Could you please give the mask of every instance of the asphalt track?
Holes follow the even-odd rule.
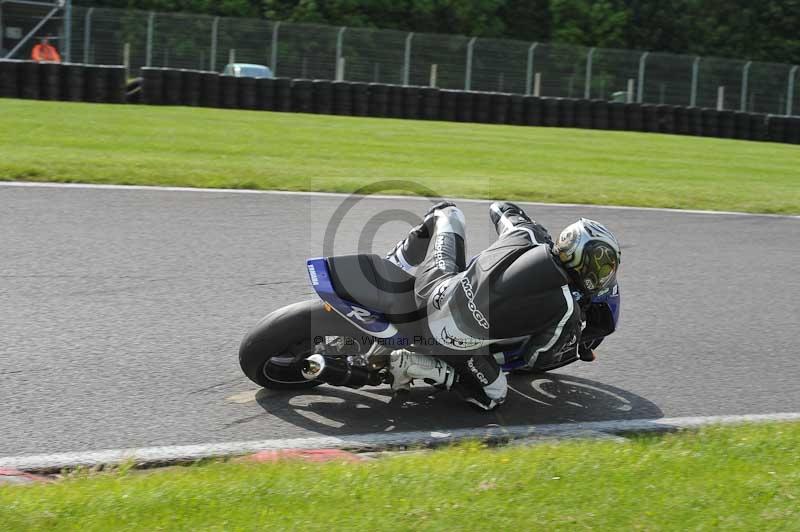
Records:
[[[509,401],[496,413],[479,413],[448,394],[421,386],[404,397],[393,398],[387,389],[350,390],[322,387],[310,392],[290,394],[259,391],[238,369],[237,348],[242,335],[261,315],[288,303],[314,297],[304,267],[306,257],[322,255],[324,234],[344,196],[121,189],[0,186],[0,456],[136,447],[415,431],[442,431],[463,428],[670,417],[800,412],[800,355],[798,351],[800,276],[800,218],[566,206],[528,205],[528,212],[555,232],[579,215],[600,219],[616,231],[624,247],[620,281],[623,298],[622,328],[598,350],[599,361],[572,365],[549,376],[512,377]],[[340,221],[332,250],[337,253],[367,250],[383,253],[408,227],[396,220],[427,210],[427,199],[363,199]],[[494,235],[488,219],[488,202],[461,202],[468,220],[469,250],[474,253],[490,243]]]

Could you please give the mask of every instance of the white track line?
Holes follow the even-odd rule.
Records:
[[[689,429],[712,424],[732,424],[800,421],[800,412],[757,415],[742,415],[625,420],[478,428],[458,429],[446,431],[418,431],[394,433],[375,433],[354,435],[283,439],[176,446],[168,446],[7,457],[0,459],[0,468],[10,468],[32,471],[50,471],[81,466],[92,466],[123,463],[129,461],[142,465],[192,461],[204,458],[234,456],[268,450],[337,448],[363,451],[406,446],[422,446],[467,439],[496,440],[548,437],[566,438],[591,434],[600,436],[636,432],[659,432]]]
[[[132,191],[213,193],[236,194],[285,195],[336,198],[345,198],[355,195],[344,193],[314,192],[242,189],[202,188],[164,186],[121,185],[101,184],[28,182],[16,181],[0,181],[0,187],[51,188],[84,189]],[[749,216],[796,219],[800,220],[800,216],[793,215],[768,214],[726,211],[679,209],[627,206],[603,205],[566,203],[551,203],[518,201],[518,204],[547,207],[575,207],[620,210],[629,210],[692,214]],[[390,200],[410,200],[429,201],[424,197],[406,195],[386,195],[376,194],[362,197]],[[454,201],[462,203],[486,203],[493,199],[456,198],[449,198]],[[413,178],[417,179],[436,179],[434,178]]]

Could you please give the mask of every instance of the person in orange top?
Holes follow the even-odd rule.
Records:
[[[56,48],[50,44],[48,38],[42,38],[39,44],[34,46],[30,57],[35,61],[42,62],[52,62],[59,63],[61,62],[61,58]]]

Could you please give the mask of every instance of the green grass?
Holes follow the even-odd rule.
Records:
[[[726,210],[800,214],[800,147],[790,145],[636,133],[343,117],[172,107],[121,106],[13,100],[0,100],[0,180],[22,180],[351,192],[376,178],[402,178],[420,182],[443,196]]]
[[[0,528],[4,530],[221,530],[318,530],[341,529],[374,530],[639,530],[800,530],[800,423],[708,429],[663,437],[640,437],[628,442],[574,441],[513,448],[485,449],[473,444],[434,452],[354,464],[311,464],[307,463],[249,464],[217,463],[142,473],[127,471],[109,474],[83,475],[49,485],[0,488]]]

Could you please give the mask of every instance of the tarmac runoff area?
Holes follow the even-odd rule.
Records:
[[[555,231],[582,215],[605,222],[618,234],[623,245],[621,328],[599,348],[597,363],[575,364],[548,375],[512,377],[509,400],[497,413],[478,413],[451,395],[422,386],[399,400],[385,387],[348,390],[324,386],[300,393],[282,394],[260,390],[240,373],[236,355],[241,336],[264,314],[286,304],[314,297],[305,275],[305,258],[326,254],[323,236],[347,195],[44,184],[2,183],[0,187],[0,223],[4,254],[0,272],[0,321],[4,328],[0,357],[0,427],[0,468],[37,471],[131,460],[146,465],[276,450],[341,449],[357,451],[439,444],[465,438],[526,441],[556,437],[611,437],[638,430],[680,430],[704,423],[796,420],[800,411],[800,361],[796,355],[796,296],[800,291],[800,264],[796,259],[800,222],[799,217],[522,203],[533,217]],[[393,218],[399,210],[422,214],[430,203],[425,199],[373,196],[362,200],[337,223],[333,253],[386,252],[409,226]],[[457,200],[467,216],[469,253],[476,253],[493,240],[487,201]],[[365,226],[375,233],[359,245]]]

